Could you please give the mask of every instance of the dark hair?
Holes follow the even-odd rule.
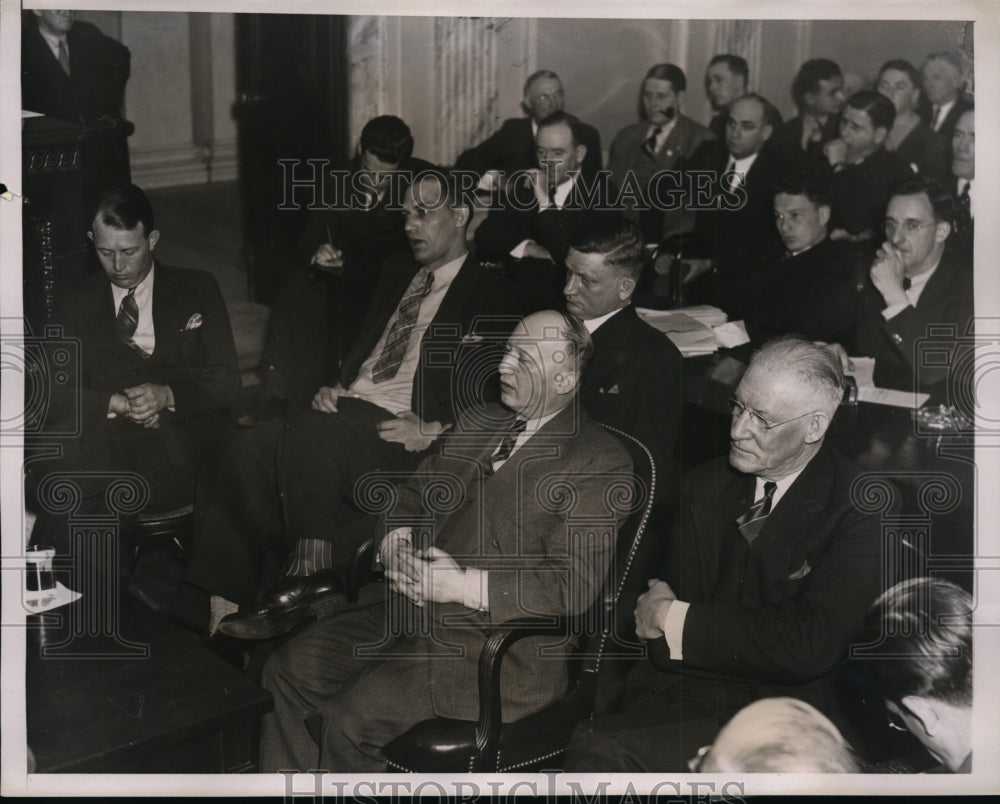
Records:
[[[553,79],[561,82],[561,80],[555,72],[543,69],[535,72],[530,75],[525,82],[523,92],[526,96],[531,86],[536,80],[543,79]]]
[[[360,141],[362,152],[368,151],[383,162],[395,165],[399,165],[411,156],[414,143],[410,129],[404,121],[397,116],[384,115],[373,118],[367,122],[361,132]]]
[[[763,113],[763,124],[771,126],[775,131],[782,123],[782,118],[780,113],[775,106],[762,96],[756,93],[749,93],[738,99],[733,103],[744,101],[749,99],[757,101],[762,107]]]
[[[143,224],[143,234],[147,239],[156,226],[152,207],[144,192],[134,184],[122,184],[104,193],[99,202],[94,217],[100,219],[103,224],[115,229],[132,231],[138,224]]]
[[[885,698],[897,702],[908,696],[928,697],[960,706],[970,706],[972,702],[972,596],[952,582],[938,578],[922,577],[905,581],[890,588],[877,599],[866,615],[864,631],[871,649],[868,655],[862,653],[856,659],[858,668],[874,682]]]
[[[543,118],[538,124],[539,131],[544,127],[548,127],[562,124],[567,126],[571,132],[574,146],[582,145],[582,135],[583,137],[582,125],[579,119],[573,115],[564,111],[556,111]]]
[[[889,70],[896,70],[906,73],[915,89],[921,90],[922,86],[922,81],[920,73],[913,64],[904,59],[892,59],[883,63],[878,72],[878,77],[881,77],[883,73]]]
[[[728,54],[717,54],[711,60],[708,65],[708,68],[721,63],[726,64],[731,73],[741,76],[745,82],[749,82],[749,67],[747,61],[739,56]]]
[[[850,97],[847,101],[847,106],[864,112],[869,116],[874,128],[880,128],[891,129],[895,118],[895,108],[888,98],[874,90],[861,90]]]
[[[639,279],[643,266],[645,251],[644,239],[637,224],[617,214],[607,213],[597,213],[589,219],[587,226],[581,228],[571,240],[569,247],[583,254],[600,254],[605,263],[613,267],[619,275],[623,275],[635,281]]]
[[[648,79],[664,80],[671,83],[674,92],[686,91],[686,79],[684,71],[676,65],[669,63],[656,64],[648,70],[644,78],[643,83]]]
[[[829,192],[825,183],[821,182],[811,173],[803,172],[784,174],[775,184],[774,195],[783,194],[795,196],[804,196],[817,206],[830,206]]]
[[[792,97],[797,107],[801,110],[804,105],[805,94],[818,92],[820,81],[829,80],[835,77],[842,77],[841,69],[837,63],[829,59],[822,58],[808,60],[802,64],[792,83]]]
[[[889,188],[889,200],[895,197],[926,194],[937,222],[946,222],[953,225],[956,211],[954,198],[946,188],[934,180],[925,177],[915,176],[896,183]]]

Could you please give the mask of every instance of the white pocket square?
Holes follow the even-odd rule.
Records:
[[[203,319],[200,313],[194,313],[188,320],[183,331],[187,331],[196,329],[202,326],[203,322]]]
[[[804,561],[802,566],[795,572],[788,576],[788,580],[798,580],[803,578],[808,575],[811,570],[811,566],[808,563],[808,561]]]
[[[606,389],[602,388],[600,389],[600,393],[613,394],[619,394],[620,390],[618,384],[613,384],[610,388]]]

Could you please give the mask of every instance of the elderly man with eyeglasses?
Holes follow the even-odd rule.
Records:
[[[853,485],[860,470],[823,441],[844,392],[844,379],[839,363],[827,349],[794,335],[770,340],[753,358],[731,400],[730,453],[688,473],[661,572],[639,598],[635,609],[636,635],[646,643],[648,659],[639,662],[627,676],[623,712],[592,720],[579,727],[567,749],[567,771],[683,772],[699,746],[712,742],[721,726],[745,705],[765,697],[788,696],[806,701],[843,728],[845,723],[835,707],[834,672],[861,630],[866,611],[882,590],[880,518],[859,509]]]

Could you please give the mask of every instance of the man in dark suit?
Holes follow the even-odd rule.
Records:
[[[572,616],[589,608],[601,588],[614,551],[614,532],[621,515],[606,513],[604,499],[608,484],[631,478],[631,463],[621,444],[594,424],[576,405],[579,378],[592,348],[585,328],[574,317],[547,310],[527,316],[511,337],[500,367],[503,405],[472,411],[443,442],[440,454],[425,460],[398,493],[381,529],[380,562],[386,569],[390,593],[380,584],[362,591],[362,605],[326,618],[277,650],[265,665],[262,684],[274,695],[275,709],[262,720],[261,767],[263,771],[322,768],[332,772],[382,772],[386,767],[381,747],[419,721],[436,716],[474,721],[480,708],[476,686],[478,658],[490,626],[526,615]],[[506,656],[500,690],[505,722],[531,715],[564,694],[567,682],[565,661],[540,656],[547,637],[532,637],[515,644]],[[573,506],[551,505],[552,483],[573,489]],[[315,712],[322,716],[319,747],[306,729],[305,717]],[[450,491],[448,504],[436,506],[432,486],[446,483]],[[578,529],[573,522],[608,522],[596,535]]]
[[[864,244],[872,242],[877,238],[891,186],[914,175],[908,165],[894,153],[886,150],[884,144],[895,119],[895,108],[889,99],[875,91],[862,90],[849,98],[841,114],[838,138],[827,143],[823,148],[826,158],[825,175],[828,182],[832,215],[831,238]]]
[[[515,172],[534,169],[536,163],[536,136],[541,121],[555,112],[564,111],[564,89],[557,74],[549,70],[540,70],[530,75],[525,84],[523,106],[530,116],[505,120],[500,129],[482,143],[462,153],[455,162],[455,170],[476,172],[481,175],[491,171],[500,173],[498,188],[502,189]],[[592,182],[602,167],[602,153],[599,133],[593,127],[581,122],[578,126],[579,143],[587,150],[579,166],[585,181]]]
[[[781,125],[775,133],[773,145],[781,157],[792,170],[808,169],[813,163],[822,161],[824,145],[837,137],[840,113],[845,103],[844,82],[839,65],[829,59],[818,58],[809,60],[802,64],[792,83],[792,97],[800,114]]]
[[[414,142],[409,127],[399,117],[384,115],[369,120],[361,130],[359,152],[344,171],[333,174],[339,180],[333,207],[312,212],[270,316],[268,335],[261,361],[264,385],[254,419],[265,422],[284,410],[307,409],[313,396],[325,380],[339,371],[341,359],[349,352],[378,285],[380,269],[388,256],[409,250],[402,217],[402,194],[415,175],[433,165],[412,156]]]
[[[615,184],[626,194],[637,200],[628,211],[637,219],[646,242],[657,243],[671,235],[690,230],[694,220],[685,213],[680,198],[685,187],[684,172],[687,161],[703,143],[714,139],[710,131],[681,113],[686,87],[686,77],[682,69],[672,64],[657,64],[649,69],[642,83],[641,102],[643,121],[627,126],[616,134],[609,153],[609,167]]]
[[[833,674],[861,629],[865,612],[881,590],[881,529],[879,519],[856,509],[851,487],[860,470],[822,442],[843,393],[844,379],[838,363],[826,350],[802,338],[776,338],[754,356],[730,403],[732,414],[730,454],[695,469],[685,480],[679,513],[668,544],[662,573],[639,598],[635,611],[637,635],[647,643],[649,660],[638,663],[629,674],[624,713],[593,720],[578,728],[567,750],[566,770],[652,772],[683,771],[700,746],[711,743],[720,726],[746,704],[763,697],[788,696],[805,700],[835,721]]]
[[[831,241],[828,237],[830,209],[825,189],[806,173],[780,180],[774,190],[774,219],[784,250],[770,258],[758,278],[749,289],[750,296],[745,323],[750,339],[758,345],[778,335],[796,333],[814,340],[840,341],[853,339],[857,290],[856,256],[842,243]]]
[[[534,310],[561,307],[564,262],[571,238],[599,211],[611,208],[614,191],[606,181],[588,183],[580,171],[588,149],[582,140],[579,120],[564,112],[555,112],[540,122],[536,139],[538,167],[523,172],[519,180],[508,185],[498,208],[491,211],[476,231],[475,237],[477,256],[484,260],[505,263],[508,275],[521,290],[526,309]]]
[[[698,209],[695,230],[711,244],[715,273],[689,278],[690,292],[695,299],[712,302],[723,308],[732,319],[744,316],[749,284],[762,268],[767,254],[771,252],[777,239],[774,225],[773,198],[775,184],[782,175],[783,166],[767,144],[780,121],[780,114],[768,101],[754,92],[736,101],[730,109],[725,144],[707,142],[691,160],[691,168],[706,171],[715,179],[708,198],[699,198],[697,188],[689,199],[689,205]]]
[[[336,385],[319,388],[311,410],[246,431],[231,442],[221,470],[200,491],[196,510],[195,543],[187,574],[188,582],[215,595],[213,621],[224,609],[244,608],[222,631],[239,637],[260,638],[282,633],[313,614],[304,606],[313,595],[328,592],[333,565],[342,565],[365,537],[353,496],[355,481],[369,471],[411,472],[433,447],[439,435],[454,425],[456,410],[489,400],[500,349],[495,337],[509,330],[515,310],[510,287],[469,257],[464,237],[471,210],[460,198],[456,182],[437,171],[406,189],[403,214],[412,256],[393,256],[384,265],[379,289]],[[257,606],[258,591],[273,586],[275,566],[287,557],[284,578],[270,597]]]
[[[93,170],[98,192],[130,180],[127,139],[135,127],[121,117],[126,84],[130,70],[130,54],[127,48],[89,23],[75,21],[73,10],[36,10],[24,13],[22,23],[22,108],[79,124],[97,131],[92,151],[86,152],[94,161]]]
[[[921,110],[921,115],[935,133],[941,134],[946,140],[950,139],[959,118],[971,105],[963,96],[965,87],[964,70],[961,58],[955,52],[944,52],[928,55],[921,68],[924,101]]]
[[[705,90],[714,112],[708,127],[718,140],[724,140],[726,132],[726,122],[728,118],[728,111],[733,102],[747,93],[749,78],[749,66],[743,57],[730,54],[717,54],[710,61],[705,73]]]
[[[874,380],[877,387],[945,393],[944,386],[959,358],[953,350],[946,364],[937,359],[924,364],[919,360],[918,343],[930,335],[928,328],[951,325],[955,334],[943,338],[942,348],[955,346],[955,339],[968,334],[974,311],[971,256],[955,245],[950,236],[955,212],[954,200],[948,191],[931,180],[915,178],[896,186],[885,213],[885,239],[869,272],[870,279],[859,297],[856,343],[856,354],[875,357]],[[846,366],[847,360],[844,350],[838,347],[837,352]],[[960,398],[974,398],[951,389]]]
[[[975,162],[975,112],[973,107],[963,112],[956,123],[951,139],[952,159],[950,171],[951,175],[951,189],[956,201],[956,209],[953,236],[957,244],[971,257],[974,250],[974,230],[975,210],[974,206]]]
[[[632,304],[632,295],[644,263],[644,244],[637,225],[620,216],[597,216],[572,240],[566,260],[566,281],[564,292],[567,312],[582,319],[594,343],[594,356],[583,378],[580,397],[586,413],[599,422],[618,428],[636,437],[651,451],[658,474],[657,488],[663,500],[675,495],[672,478],[683,400],[681,353],[668,338],[638,317]]]
[[[149,485],[150,508],[171,508],[191,502],[197,470],[205,454],[215,446],[224,430],[225,415],[239,393],[239,376],[230,322],[219,288],[211,274],[167,266],[152,259],[159,236],[149,201],[137,186],[127,185],[102,196],[89,233],[104,272],[88,276],[59,317],[66,337],[80,339],[80,360],[78,384],[54,387],[49,422],[51,432],[63,432],[62,422],[79,419],[80,436],[64,440],[61,459],[34,463],[38,476],[60,471],[90,471],[96,476],[79,480],[84,496],[100,495],[109,481],[98,472],[137,471]],[[34,537],[36,542],[63,545],[68,536],[59,517],[46,524],[41,516]]]

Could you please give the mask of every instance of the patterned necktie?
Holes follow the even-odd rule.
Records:
[[[662,127],[656,127],[647,139],[643,142],[642,149],[645,154],[651,158],[655,155],[657,140],[662,132]]]
[[[771,510],[773,496],[776,489],[776,483],[772,481],[766,481],[764,485],[764,497],[757,501],[743,514],[736,521],[737,527],[749,546],[760,533]]]
[[[405,296],[399,303],[397,316],[386,338],[382,353],[372,369],[372,379],[375,384],[393,378],[397,374],[405,356],[413,327],[416,322],[421,302],[430,292],[433,284],[434,273],[425,267],[420,270],[410,285]]]
[[[510,457],[518,437],[523,433],[526,427],[527,421],[522,418],[516,418],[512,424],[510,430],[504,435],[486,467],[486,474],[489,476],[493,475],[499,466]]]
[[[123,298],[117,315],[116,324],[117,333],[122,342],[128,345],[133,344],[133,337],[136,331],[138,323],[138,307],[135,297],[135,287],[129,289],[127,295]]]
[[[70,75],[70,62],[66,45],[65,40],[59,40],[58,47],[58,54],[57,58],[61,67],[68,76]]]

